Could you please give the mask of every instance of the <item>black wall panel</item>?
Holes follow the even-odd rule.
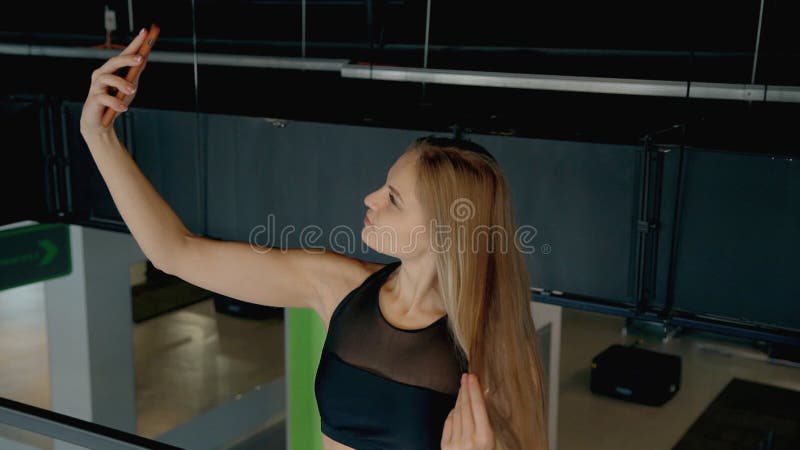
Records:
[[[797,282],[800,271],[800,202],[800,168],[795,160],[758,155],[739,154],[693,149],[687,153],[685,183],[678,235],[674,287],[675,309],[725,318],[800,329],[800,286]]]

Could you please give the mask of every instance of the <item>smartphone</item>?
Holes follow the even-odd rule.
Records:
[[[139,73],[155,43],[160,32],[160,28],[154,23],[150,27],[144,40],[144,41],[137,52],[142,58],[142,63],[134,66],[129,66],[128,74],[124,77],[128,82],[133,82]],[[114,109],[109,107],[105,112],[102,121],[102,126],[108,127],[119,112]],[[119,89],[114,97],[123,101],[127,95]]]

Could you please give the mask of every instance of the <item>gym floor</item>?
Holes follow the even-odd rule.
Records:
[[[713,335],[694,333],[681,334],[664,344],[657,335],[642,331],[622,335],[623,319],[584,311],[564,309],[563,313],[558,445],[559,450],[596,449],[671,449],[705,408],[733,377],[779,386],[800,391],[800,369],[714,353],[697,348],[697,344],[712,341],[732,348],[747,349],[746,343]],[[152,438],[257,385],[281,376],[284,372],[284,345],[283,322],[281,318],[255,321],[215,313],[212,300],[206,300],[135,325],[134,345],[138,418],[137,434]],[[0,291],[0,396],[44,408],[50,407],[47,349],[42,283]],[[683,356],[682,386],[674,398],[661,407],[639,405],[592,394],[589,390],[589,368],[591,359],[610,345],[616,343],[627,344],[641,338],[641,347]],[[11,438],[15,431],[2,427],[0,437]]]

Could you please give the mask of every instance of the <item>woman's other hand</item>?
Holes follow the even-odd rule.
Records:
[[[467,373],[463,375],[461,385],[455,406],[446,419],[443,430],[441,445],[441,450],[494,450],[495,437],[491,427],[486,409],[484,395],[479,382],[475,375]]]

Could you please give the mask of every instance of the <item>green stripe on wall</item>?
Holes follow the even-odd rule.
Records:
[[[325,338],[324,325],[314,310],[307,308],[286,308],[287,351],[287,359],[287,433],[287,450],[322,450],[321,422],[314,391],[314,382]]]

